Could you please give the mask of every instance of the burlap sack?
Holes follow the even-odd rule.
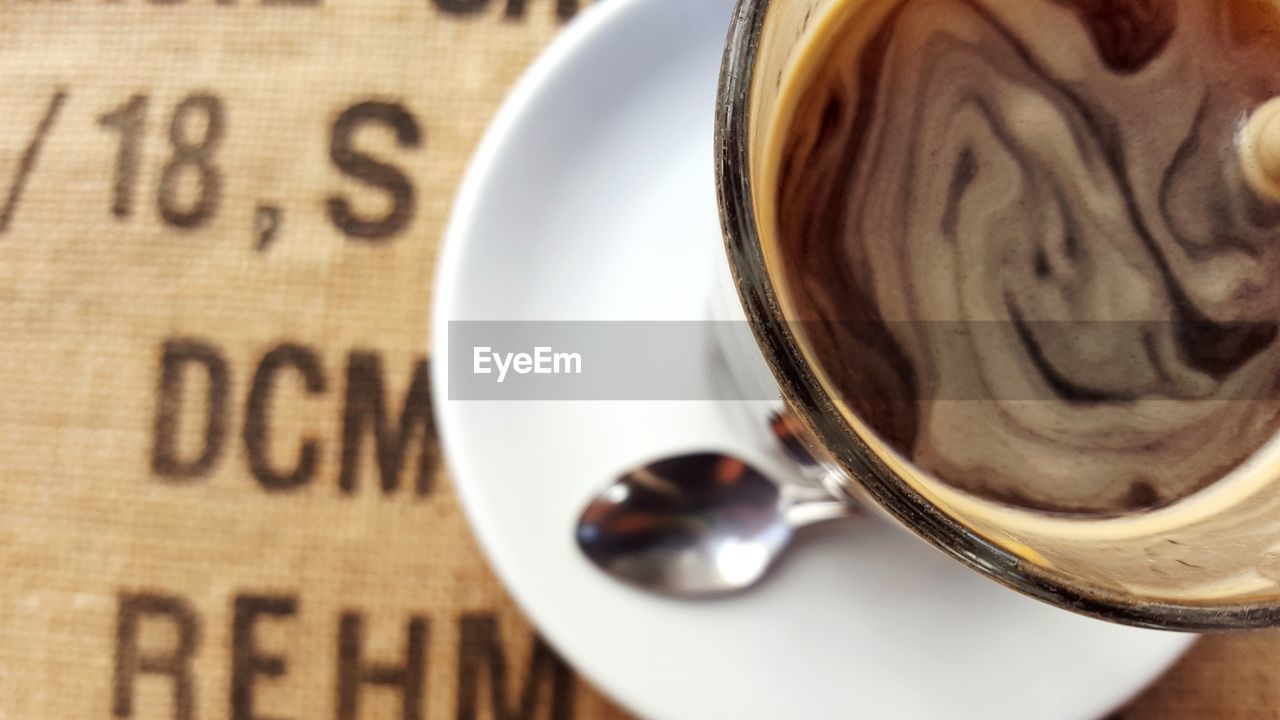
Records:
[[[441,469],[427,384],[429,297],[442,228],[466,161],[511,81],[578,8],[576,0],[3,0],[0,11],[0,329],[0,718],[312,719],[395,718],[519,720],[622,717],[538,642],[484,565]],[[1210,640],[1124,716],[1130,719],[1274,717],[1280,654],[1273,635]]]

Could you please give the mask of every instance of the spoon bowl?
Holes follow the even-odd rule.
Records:
[[[827,496],[805,498],[799,490],[785,487],[736,457],[715,453],[702,453],[664,459],[624,474],[586,506],[576,531],[577,544],[588,559],[612,576],[645,589],[671,595],[690,597],[722,595],[747,589],[760,581],[790,542],[798,528],[816,522],[850,516],[850,507]]]

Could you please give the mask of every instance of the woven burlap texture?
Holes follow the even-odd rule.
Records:
[[[470,153],[511,82],[580,7],[571,0],[99,0],[0,4],[0,299],[0,718],[235,718],[588,719],[625,717],[542,646],[488,570],[469,532],[438,454],[425,379],[433,268],[450,205]],[[1277,717],[1280,643],[1264,634],[1207,640],[1123,715],[1130,720]]]

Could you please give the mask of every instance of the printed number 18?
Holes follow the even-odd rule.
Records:
[[[225,114],[222,102],[212,95],[197,94],[186,97],[176,108],[170,121],[169,136],[172,153],[163,170],[157,194],[158,209],[165,222],[177,228],[194,229],[206,223],[217,211],[221,196],[222,174],[212,161],[224,134]],[[100,118],[99,125],[120,134],[113,185],[112,213],[121,219],[132,216],[138,180],[149,98],[144,95],[134,95],[122,106]],[[189,175],[195,177],[197,190],[194,197],[184,202],[181,190],[184,177]]]

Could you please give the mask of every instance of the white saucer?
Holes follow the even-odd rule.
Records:
[[[1037,720],[1086,720],[1104,715],[1158,675],[1187,647],[1192,637],[1112,626],[1031,601],[959,565],[900,529],[872,519],[833,530],[793,553],[765,586],[735,599],[697,603],[660,600],[614,583],[594,570],[575,550],[572,527],[582,505],[609,478],[634,463],[679,450],[731,448],[766,468],[770,461],[742,449],[715,403],[465,402],[447,400],[449,320],[703,320],[720,243],[712,175],[712,115],[721,48],[732,8],[730,0],[607,0],[574,21],[520,83],[492,126],[463,185],[444,250],[433,320],[434,389],[445,449],[466,510],[497,572],[547,639],[597,685],[642,716],[664,720],[823,718]]]

